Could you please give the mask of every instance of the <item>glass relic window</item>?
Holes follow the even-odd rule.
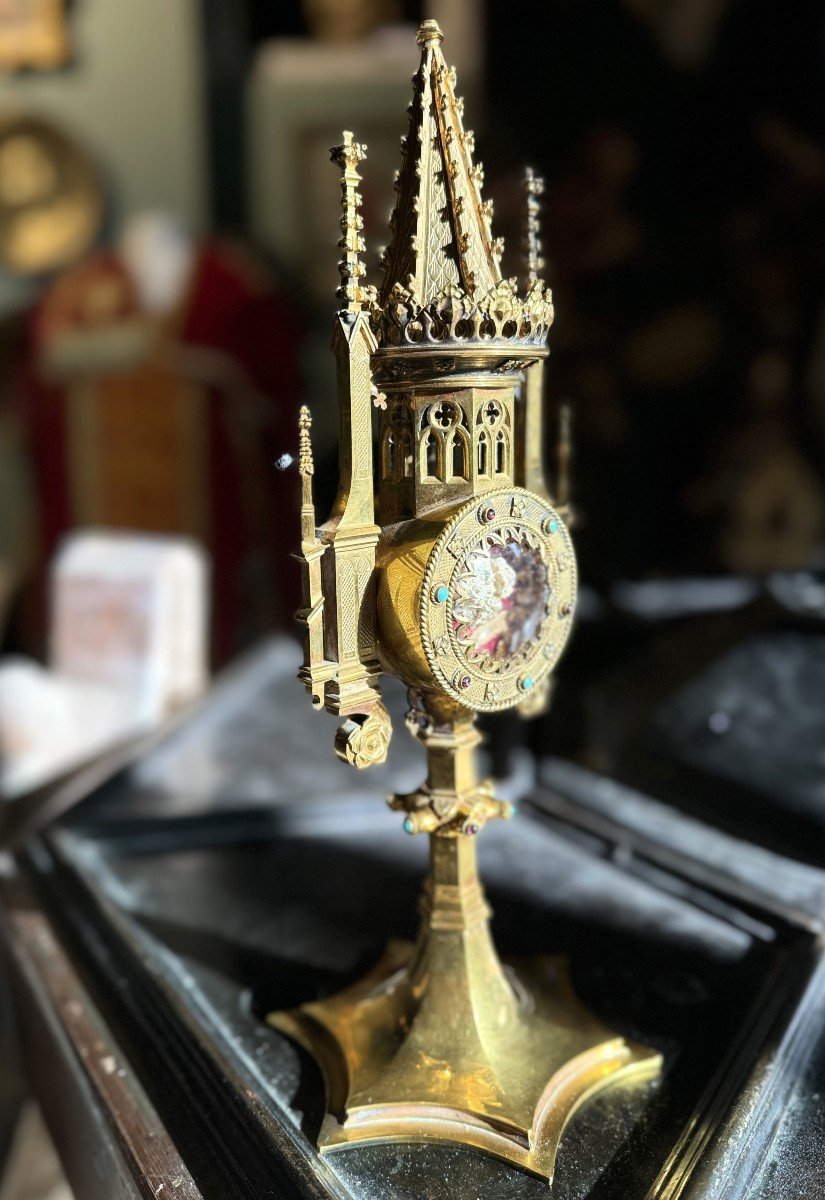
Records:
[[[465,571],[458,583],[452,623],[460,642],[474,658],[507,659],[524,648],[537,637],[541,623],[551,597],[551,588],[547,568],[538,550],[522,539],[512,537],[504,541],[488,538],[467,556]]]

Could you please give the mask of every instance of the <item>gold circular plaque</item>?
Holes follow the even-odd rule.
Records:
[[[570,633],[577,589],[577,568],[572,544],[564,521],[547,502],[526,490],[510,487],[491,492],[467,503],[455,514],[433,546],[425,569],[420,604],[420,627],[424,651],[433,676],[445,692],[472,710],[493,711],[510,707],[524,700],[558,660]]]
[[[104,197],[99,177],[89,157],[58,128],[37,117],[21,116],[0,120],[0,266],[19,275],[38,275],[56,271],[78,260],[91,249],[101,227],[104,211]]]

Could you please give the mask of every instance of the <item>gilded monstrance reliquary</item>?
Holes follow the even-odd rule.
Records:
[[[607,1082],[657,1073],[660,1056],[613,1033],[578,1003],[559,960],[537,960],[515,973],[501,965],[489,934],[489,912],[476,872],[475,837],[489,821],[512,813],[476,773],[476,714],[518,706],[526,716],[540,711],[548,696],[551,672],[569,636],[576,599],[576,569],[562,469],[552,498],[542,468],[542,371],[553,314],[550,292],[541,279],[537,214],[541,182],[528,172],[525,182],[525,277],[522,286],[500,274],[501,242],[491,234],[492,205],[481,197],[483,177],[441,49],[442,34],[433,20],[417,31],[421,51],[381,286],[365,286],[358,169],[366,150],[348,134],[332,154],[342,178],[341,286],[332,342],[337,361],[340,450],[338,494],[329,520],[316,527],[309,412],[302,409],[300,455],[305,648],[301,677],[315,705],[344,718],[335,740],[338,757],[360,768],[385,760],[392,727],[378,687],[382,671],[394,675],[410,689],[409,729],[426,749],[428,778],[415,792],[389,798],[409,834],[429,834],[431,869],[423,892],[419,938],[410,950],[391,949],[369,976],[343,993],[268,1019],[307,1047],[323,1069],[328,1110],[318,1141],[323,1152],[362,1141],[448,1141],[469,1145],[551,1179],[558,1142],[574,1108]]]

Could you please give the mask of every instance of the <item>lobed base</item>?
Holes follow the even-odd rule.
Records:
[[[431,835],[431,873],[424,891],[421,933],[416,945],[393,943],[367,977],[337,995],[267,1016],[270,1024],[302,1045],[320,1065],[327,1089],[327,1112],[317,1143],[323,1154],[362,1142],[449,1142],[469,1146],[551,1181],[559,1142],[569,1120],[578,1107],[605,1086],[656,1077],[661,1068],[661,1055],[616,1035],[581,1005],[572,990],[563,960],[544,956],[514,970],[500,964],[489,931],[489,913],[476,873],[474,840],[460,835]]]

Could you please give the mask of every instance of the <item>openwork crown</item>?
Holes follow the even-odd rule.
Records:
[[[492,201],[482,199],[483,167],[473,163],[474,135],[462,126],[463,101],[455,95],[455,70],[447,67],[441,49],[442,34],[436,22],[428,19],[419,27],[417,39],[422,48],[421,64],[415,76],[409,131],[402,141],[402,164],[395,181],[397,200],[390,220],[391,240],[382,257],[383,279],[379,290],[361,285],[364,269],[357,255],[363,247],[356,209],[361,200],[353,190],[353,171],[343,182],[344,195],[342,289],[350,308],[368,309],[380,350],[408,350],[412,353],[462,346],[500,357],[530,358],[543,352],[553,316],[551,293],[536,272],[541,263],[539,254],[537,204],[542,184],[529,171],[526,181],[526,290],[520,294],[517,279],[501,277],[502,239],[491,236]],[[333,160],[344,165],[352,144],[349,134],[345,146],[333,151]],[[366,148],[358,146],[359,162]]]
[[[498,350],[505,342],[509,354],[521,347],[533,351],[544,348],[553,316],[553,307],[549,292],[540,280],[535,282],[523,297],[518,294],[516,279],[502,280],[477,300],[455,284],[447,284],[430,303],[420,304],[410,289],[394,284],[385,305],[376,302],[372,307],[373,321],[380,347],[429,347],[442,349],[447,345],[487,345]]]

